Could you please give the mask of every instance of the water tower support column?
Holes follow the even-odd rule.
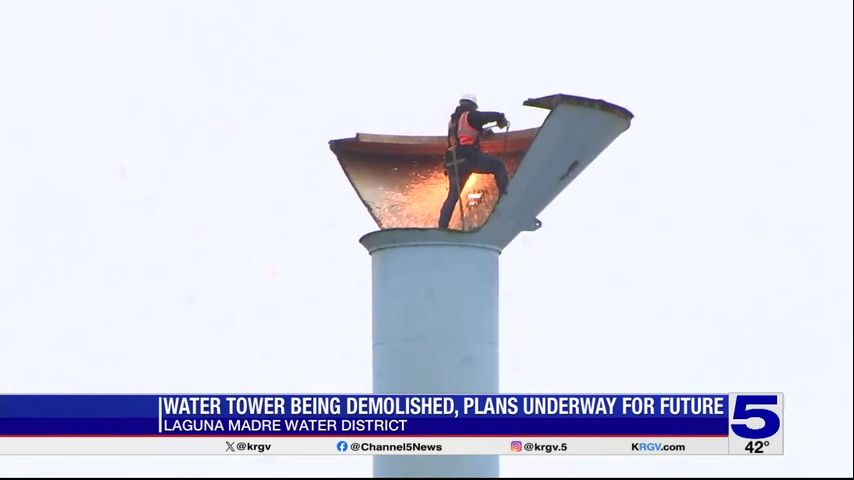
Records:
[[[497,247],[472,243],[469,234],[431,230],[386,230],[368,234],[361,240],[372,255],[373,317],[373,389],[375,394],[498,394],[498,258],[500,251]],[[374,456],[374,476],[381,477],[423,476],[430,477],[457,476],[498,476],[498,456]]]

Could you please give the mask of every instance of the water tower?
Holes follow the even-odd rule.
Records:
[[[629,128],[633,114],[626,109],[604,101],[559,94],[525,101],[523,105],[551,110],[542,127],[496,135],[483,142],[483,149],[503,159],[510,178],[508,195],[500,197],[490,175],[473,175],[465,185],[448,231],[435,228],[449,186],[442,161],[447,138],[358,134],[354,137],[329,142],[350,182],[380,228],[359,239],[372,256],[373,391],[377,394],[486,394],[499,393],[498,350],[498,256],[520,232],[537,230],[542,225],[536,216],[588,166],[616,137]],[[374,476],[499,476],[498,456],[374,456]]]

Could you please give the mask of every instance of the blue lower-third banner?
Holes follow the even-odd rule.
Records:
[[[783,395],[779,393],[731,393],[727,394],[408,395],[261,395],[253,394],[135,395],[0,395],[0,454],[324,454],[328,455],[555,454],[697,454],[783,454]]]

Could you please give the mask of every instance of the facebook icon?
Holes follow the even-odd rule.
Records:
[[[339,452],[343,452],[347,451],[348,447],[348,446],[347,442],[342,440],[337,443],[337,449]]]

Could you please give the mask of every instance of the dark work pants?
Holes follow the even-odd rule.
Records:
[[[507,187],[508,179],[506,169],[501,160],[477,150],[471,151],[458,152],[458,158],[467,158],[456,166],[459,173],[459,188],[463,189],[470,176],[474,173],[486,173],[493,174],[500,194],[504,194]],[[456,172],[453,166],[448,166],[449,189],[448,195],[440,211],[439,228],[447,228],[449,224],[460,195],[457,189]]]

